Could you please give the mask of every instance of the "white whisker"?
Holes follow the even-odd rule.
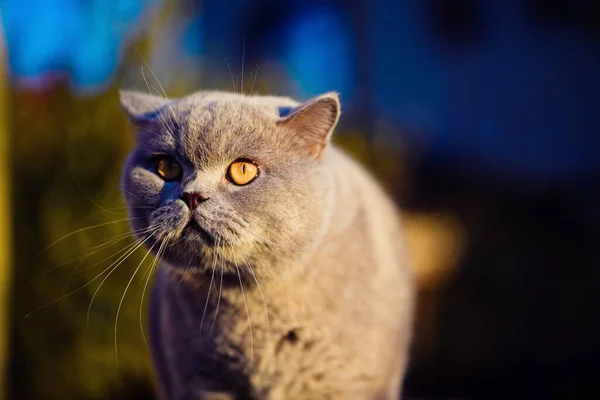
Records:
[[[180,278],[178,284],[178,288],[180,287],[190,268],[192,260],[191,256],[190,259]]]
[[[209,334],[209,337],[211,337],[215,325],[216,319],[218,315],[219,307],[221,299],[222,294],[224,267],[224,257],[223,253],[225,249],[224,244],[220,244],[221,250],[221,256],[220,281],[219,292],[216,306],[215,311],[215,313]]]
[[[264,307],[265,311],[267,327],[267,340],[271,339],[270,338],[270,325],[268,309],[266,300],[265,299],[262,288],[258,280],[257,276],[256,276],[247,256],[248,255],[242,255],[244,258],[245,265],[247,266],[256,283],[263,302]]]
[[[144,63],[148,68],[150,72],[159,86],[162,92],[162,96],[158,91],[153,85],[149,85],[143,72],[143,66],[142,69],[142,75],[150,93],[151,94],[150,87],[154,88],[157,93],[159,97],[163,97],[167,102],[167,107],[169,110],[173,119],[169,125],[166,119],[163,121],[166,128],[171,129],[171,133],[175,131],[174,121],[177,119],[173,108],[164,88],[160,82],[158,78],[150,66],[138,50],[137,52]]]
[[[104,278],[96,289],[89,304],[86,317],[86,326],[90,325],[89,324],[89,318],[91,310],[94,300],[96,296],[103,284],[118,267],[132,254],[148,240],[153,236],[149,235],[142,240],[138,241],[134,247],[114,262],[106,269],[103,272],[103,273],[112,267],[112,268]]]
[[[65,285],[64,292],[66,293],[70,284],[70,283],[75,276],[80,273],[86,271],[94,266],[99,264],[121,253],[123,251],[118,251],[110,256],[97,263],[95,263],[90,266],[85,268],[81,271],[78,270],[82,263],[90,256],[97,253],[103,249],[113,244],[115,244],[126,238],[130,237],[135,234],[131,233],[123,237],[109,241],[99,246],[92,247],[94,250],[89,253],[80,259],[80,260],[73,269],[70,274],[66,284]],[[146,233],[151,230],[147,229],[143,231]],[[126,250],[129,246],[126,246],[125,249]],[[54,267],[56,268],[60,266]]]
[[[244,95],[243,94],[244,88],[244,69],[245,51],[245,37],[243,40],[242,63],[241,70],[242,71],[241,80],[240,90],[240,94]]]
[[[142,293],[140,301],[139,314],[139,325],[142,336],[147,349],[151,351],[149,346],[147,340],[146,336],[144,332],[142,319],[143,307],[143,303],[150,278],[151,278],[156,267],[157,269],[160,262],[161,253],[166,242],[167,242],[168,238],[165,238],[161,243],[156,257],[153,261],[148,269],[148,273]]]
[[[259,66],[257,63],[256,67],[256,71],[254,75],[254,77],[252,83],[250,94],[252,96],[254,88],[258,74],[259,70]],[[251,75],[252,77],[252,74]]]
[[[106,272],[112,267],[113,263],[108,267],[101,272],[95,277],[83,285],[73,290],[68,293],[61,296],[42,306],[41,306],[25,315],[25,319],[26,318],[35,313],[50,306],[51,305],[56,303],[82,290],[91,284],[102,276]],[[136,241],[136,242],[128,246],[130,248],[136,245],[141,241]]]
[[[82,264],[85,259],[86,258],[100,251],[102,249],[97,249],[87,255],[83,257],[76,267],[72,272],[71,279],[75,276],[80,274],[92,268],[97,265],[101,264],[106,261],[126,251],[137,244],[135,242],[128,245],[124,248],[101,260],[77,272],[78,267]],[[144,234],[149,233],[154,231],[158,225],[141,230],[136,232],[136,234]],[[115,241],[112,245],[124,239],[124,238]],[[78,261],[76,259],[71,261]],[[67,288],[69,283],[67,282]]]
[[[78,233],[97,228],[113,224],[130,221],[134,220],[139,218],[133,217],[135,218],[127,218],[101,223],[83,228],[78,229],[68,234],[67,234],[56,240],[47,246],[39,253],[34,257],[34,260],[38,258],[39,256],[52,247],[63,240],[68,238]]]
[[[230,73],[231,81],[232,79],[233,89],[234,94],[236,91],[236,84],[234,78],[229,62],[226,60],[225,60],[227,64],[228,69]]]
[[[251,352],[250,363],[252,363],[254,357],[253,338],[252,327],[249,310],[248,305],[246,298],[242,281],[242,279],[238,265],[237,265],[235,252],[233,246],[231,246],[231,252],[232,250],[234,264],[236,268],[237,274],[239,281],[243,299],[244,301],[248,322],[249,331],[251,348]]]
[[[135,235],[135,233],[122,234],[124,235],[120,239],[119,237],[123,235],[120,235],[100,245],[92,247],[93,251],[92,251],[85,255],[60,263],[49,269],[43,272],[36,277],[32,279],[32,283],[38,280],[49,273],[59,268],[67,265],[74,262],[79,261],[79,262],[73,270],[69,280],[66,285],[65,290],[68,288],[68,285],[73,276],[75,276],[79,266],[90,256],[97,253],[103,249],[108,247],[121,241],[126,238],[131,237]],[[109,259],[127,249],[128,245],[126,248],[121,250],[117,252],[102,261]],[[140,234],[144,233],[148,233],[146,229],[135,232]],[[91,266],[82,270],[81,272],[85,271],[94,266],[100,263],[96,263]]]
[[[213,259],[212,273],[211,276],[208,292],[203,312],[200,327],[199,334],[202,335],[203,325],[206,313],[210,299],[211,289],[212,289],[215,272],[216,262],[216,255]]]
[[[114,336],[115,355],[117,364],[119,363],[118,358],[117,333],[119,316],[122,305],[127,292],[131,284],[137,273],[143,264],[145,260],[151,252],[152,248],[156,245],[156,241],[146,253],[133,273],[126,286],[118,306],[115,319]]]

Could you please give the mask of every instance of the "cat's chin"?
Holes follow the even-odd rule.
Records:
[[[182,258],[176,257],[167,257],[162,257],[160,264],[165,268],[169,270],[178,274],[199,274],[212,273],[212,269],[209,267],[205,267],[205,265],[211,265],[208,263],[202,257],[194,256],[186,260]]]
[[[200,226],[195,219],[192,218],[187,225],[182,233],[186,240],[196,242],[200,245],[205,246],[213,247],[216,243],[215,237],[209,232]]]
[[[193,282],[197,284],[210,284],[211,279],[215,285],[217,280],[219,285],[225,290],[229,288],[239,288],[240,272],[245,285],[251,285],[255,282],[253,277],[241,269],[238,273],[238,271],[225,269],[219,269],[196,267],[184,267],[172,265],[168,263],[163,263],[160,267],[165,269],[170,274],[176,278],[178,282],[184,281]]]

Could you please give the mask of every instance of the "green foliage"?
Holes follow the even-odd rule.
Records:
[[[20,398],[71,398],[108,398],[110,392],[132,377],[149,381],[149,356],[140,329],[140,299],[143,288],[142,274],[150,265],[150,256],[139,271],[123,301],[117,333],[118,363],[114,340],[115,319],[118,305],[127,283],[145,252],[140,249],[119,266],[103,283],[96,295],[87,320],[88,308],[96,290],[107,275],[98,275],[117,258],[101,261],[134,241],[130,236],[94,252],[93,247],[130,232],[118,187],[122,163],[132,143],[130,130],[120,112],[116,89],[90,100],[78,100],[62,89],[43,95],[13,95],[14,179],[14,220],[16,241],[14,307],[14,341],[12,392]],[[66,237],[36,257],[41,250],[62,237],[82,228],[104,224]]]

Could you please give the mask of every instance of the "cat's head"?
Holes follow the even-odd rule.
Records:
[[[136,236],[169,266],[177,270],[206,271],[223,268],[225,272],[247,271],[247,265],[253,266],[256,275],[273,276],[283,271],[278,271],[314,249],[326,231],[333,207],[333,181],[326,149],[341,111],[336,93],[327,93],[300,105],[288,99],[269,97],[252,97],[216,92],[198,93],[185,98],[169,100],[136,92],[121,92],[121,103],[136,131],[136,146],[128,158],[123,171],[121,185]]]

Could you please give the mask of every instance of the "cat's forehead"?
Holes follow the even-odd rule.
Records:
[[[275,122],[275,118],[265,113],[253,106],[240,102],[236,102],[217,100],[208,102],[186,101],[182,101],[178,106],[179,112],[176,114],[178,119],[178,124],[187,131],[192,132],[196,131],[211,132],[226,131],[232,128],[236,128],[247,127],[252,129],[257,128],[266,128]]]
[[[278,147],[280,142],[276,121],[278,117],[276,106],[272,110],[235,99],[218,99],[210,98],[194,98],[181,100],[173,109],[173,116],[175,120],[176,131],[172,133],[177,146],[177,151],[187,158],[197,163],[208,164],[223,162],[230,159],[264,153]]]
[[[208,115],[220,120],[227,121],[234,117],[246,117],[245,123],[250,123],[255,121],[260,122],[266,119],[271,120],[276,120],[282,117],[282,110],[288,110],[298,105],[298,102],[286,97],[268,96],[247,96],[233,93],[219,92],[200,92],[176,101],[175,106],[188,120],[195,119],[203,119]]]

